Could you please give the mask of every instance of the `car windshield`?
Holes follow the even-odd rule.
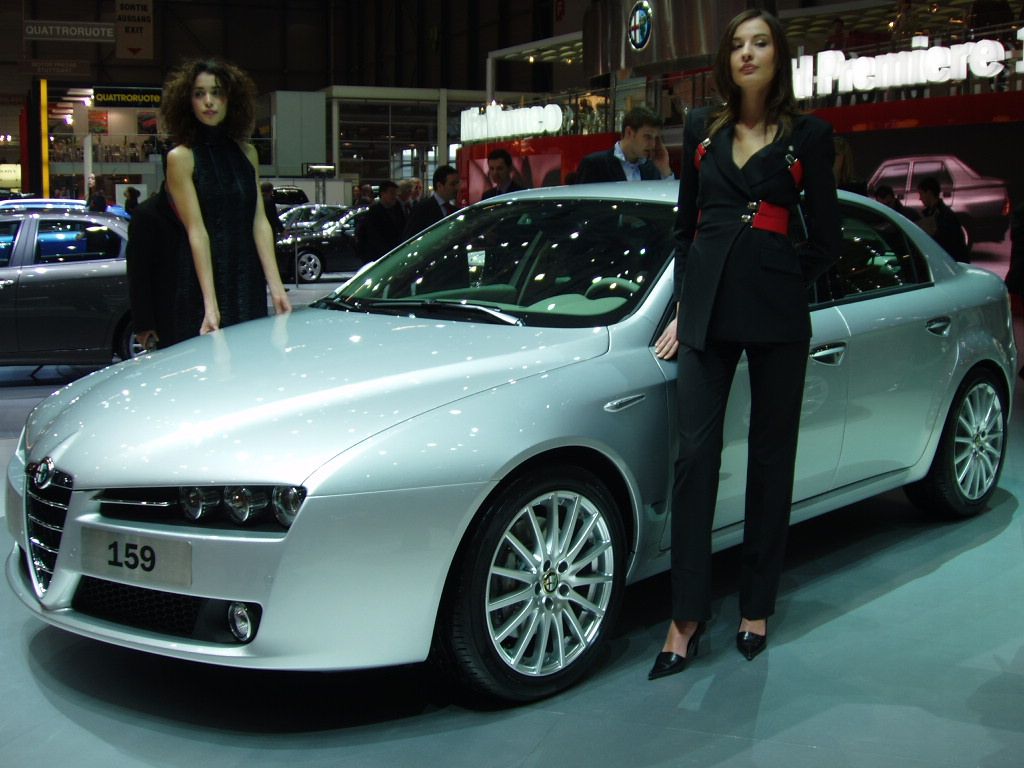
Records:
[[[451,317],[475,321],[518,322],[531,326],[576,327],[612,324],[636,309],[671,257],[674,208],[667,204],[612,200],[522,199],[474,206],[430,228],[372,265],[317,306],[361,311]]]

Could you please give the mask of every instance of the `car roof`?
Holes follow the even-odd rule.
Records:
[[[124,218],[111,213],[90,211],[85,208],[66,207],[62,208],[31,208],[21,209],[10,207],[0,208],[0,221],[19,220],[30,217],[38,218],[43,215],[55,213],[70,218],[78,219],[87,218],[93,220],[102,220],[106,223],[112,224],[121,232],[127,232],[128,221]]]
[[[11,208],[30,207],[35,208],[48,207],[84,208],[87,206],[85,201],[75,199],[53,198],[12,198],[0,202],[0,208]]]

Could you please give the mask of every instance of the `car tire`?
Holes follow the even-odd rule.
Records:
[[[300,282],[310,283],[319,281],[323,273],[322,262],[320,258],[317,254],[310,252],[301,252],[297,258],[297,271]]]
[[[115,335],[114,354],[123,361],[133,358],[145,353],[145,351],[135,338],[134,331],[130,321],[125,320],[122,324]]]
[[[967,376],[958,389],[944,425],[939,445],[928,473],[922,480],[904,487],[906,494],[914,505],[950,518],[972,517],[982,511],[997,485],[1005,460],[1007,445],[1007,406],[1004,388],[994,375],[988,371],[975,369]]]
[[[467,537],[463,556],[455,571],[447,619],[441,626],[444,657],[463,684],[485,697],[520,703],[547,697],[575,683],[594,666],[617,616],[625,581],[625,536],[618,506],[605,486],[591,472],[572,466],[556,466],[515,479],[488,504]]]

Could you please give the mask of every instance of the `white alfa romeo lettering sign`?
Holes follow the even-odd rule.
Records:
[[[462,142],[493,140],[518,136],[539,135],[545,133],[558,133],[561,129],[563,120],[562,109],[556,105],[537,106],[517,109],[504,109],[500,104],[491,104],[482,112],[477,108],[470,108],[462,111],[460,129]]]
[[[844,53],[836,50],[822,51],[815,57],[806,54],[792,60],[794,92],[798,99],[841,93],[932,84],[965,79],[969,74],[981,78],[994,78],[1005,69],[1004,61],[1010,56],[999,41],[987,39],[948,46],[928,46],[928,37],[918,36],[912,39],[912,50],[873,56],[866,56],[847,59]],[[1024,62],[1016,62],[1016,71],[1024,74]],[[1024,28],[1016,30],[1018,39],[1024,42]]]

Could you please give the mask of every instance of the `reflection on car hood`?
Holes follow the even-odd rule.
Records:
[[[30,416],[26,434],[32,460],[50,455],[61,468],[74,476],[76,488],[205,481],[300,482],[327,460],[367,438],[409,418],[479,392],[603,354],[608,348],[607,329],[560,329],[501,326],[310,309],[244,324],[99,371],[66,387],[42,402]]]

